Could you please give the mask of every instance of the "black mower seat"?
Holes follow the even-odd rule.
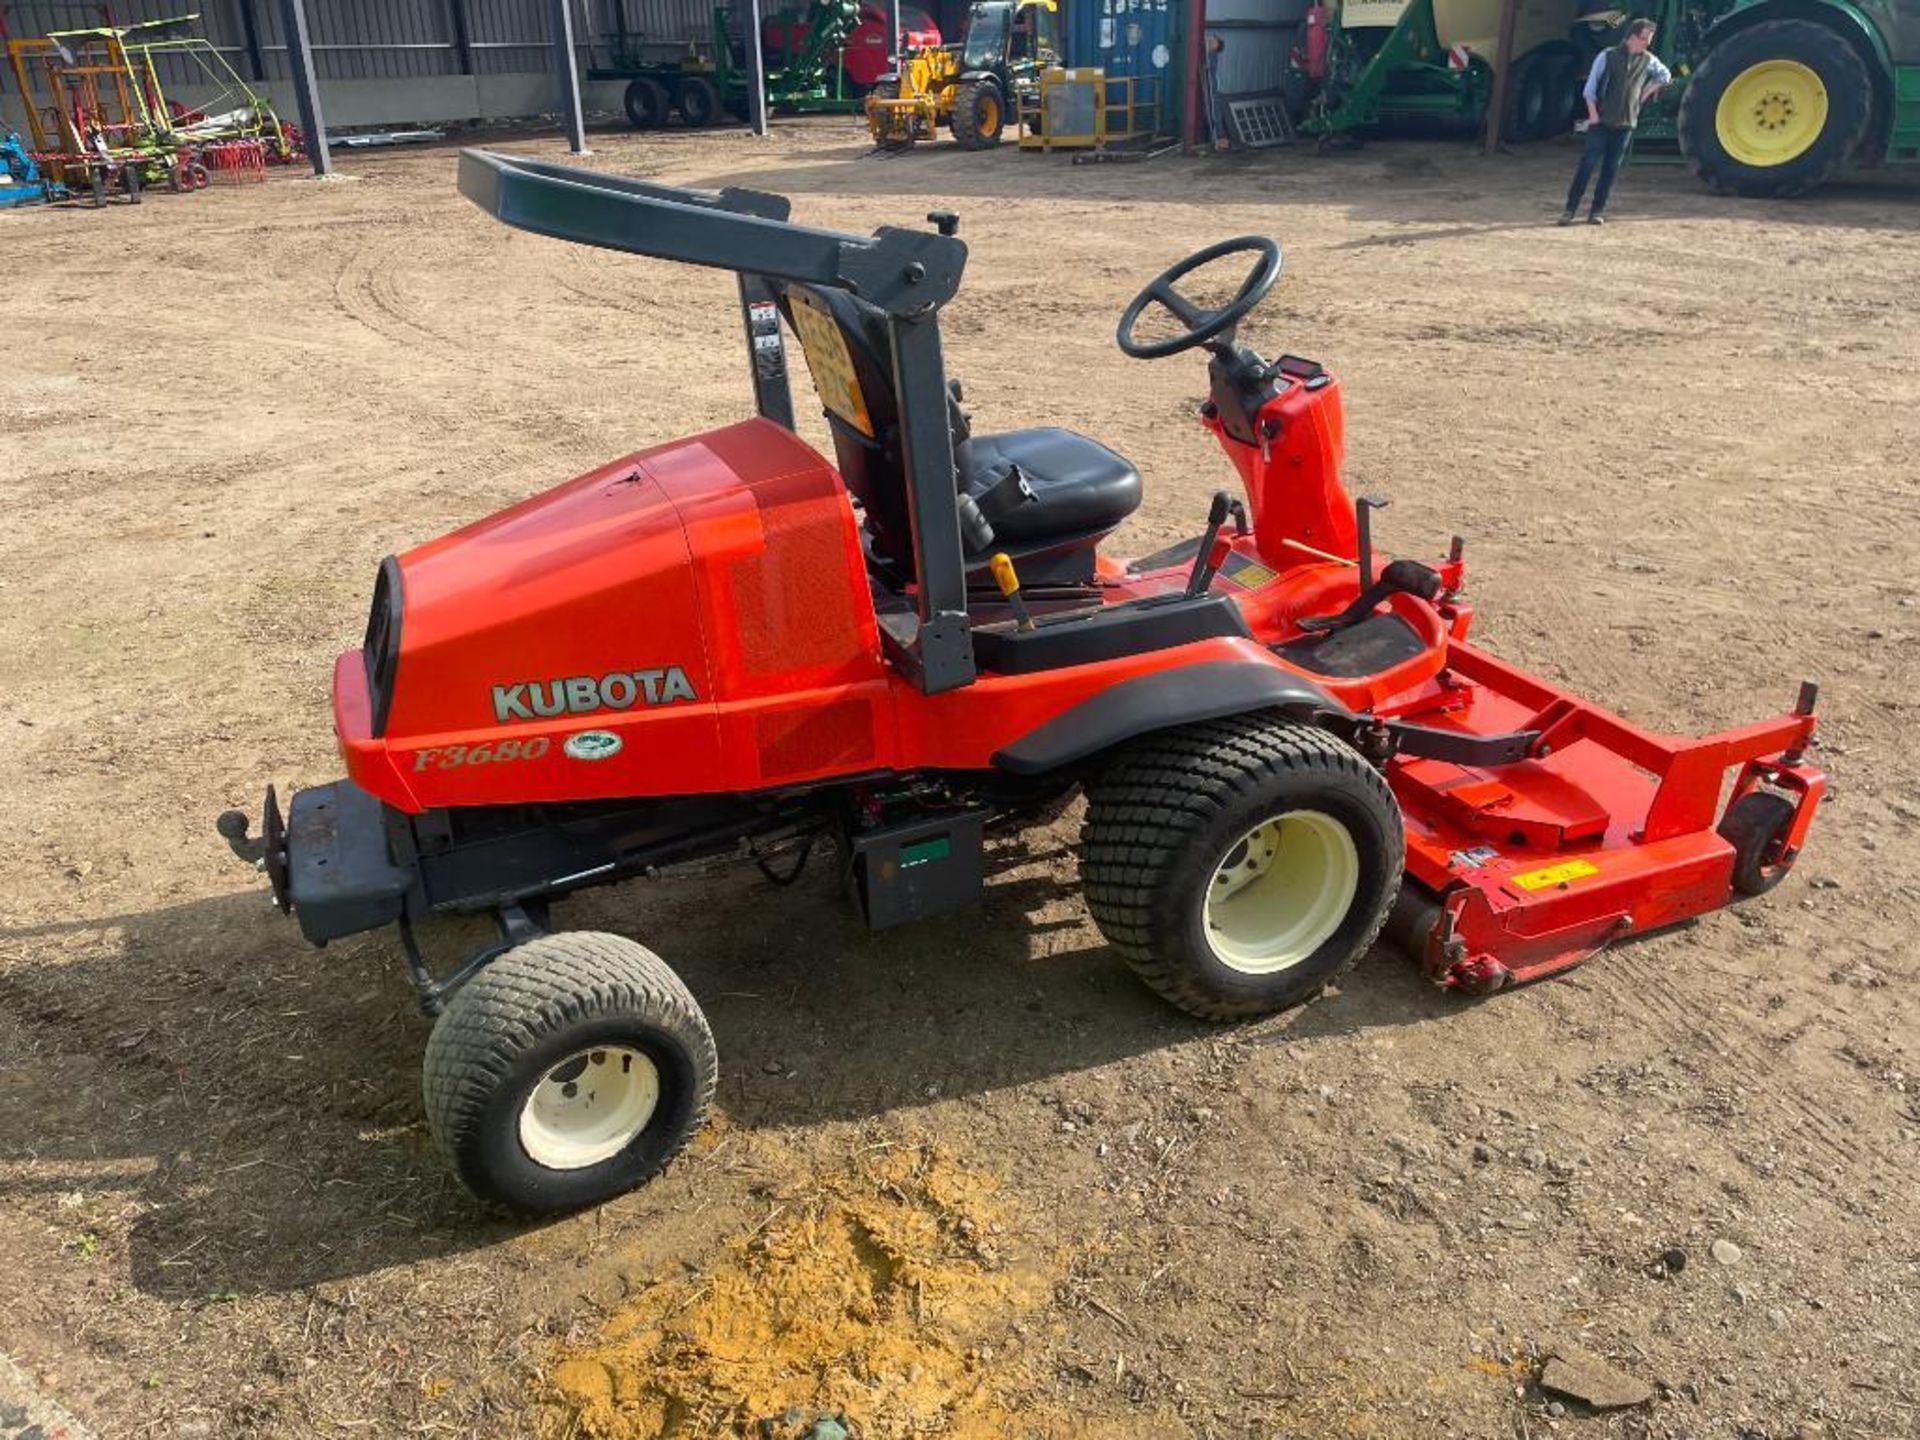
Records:
[[[1046,571],[1032,569],[1035,578],[1092,580],[1092,545],[1140,505],[1142,480],[1129,461],[1094,440],[1054,426],[975,436],[955,394],[948,405],[957,489],[972,497],[995,533],[991,547],[967,553],[969,571],[983,570],[992,551],[1006,548],[1017,560],[1079,551],[1078,559]],[[896,579],[911,579],[911,531],[887,318],[877,307],[842,289],[790,284],[779,289],[778,300],[805,347],[806,334],[795,318],[795,301],[810,301],[824,309],[843,341],[852,386],[835,385],[833,400],[821,393],[842,479],[861,507],[871,555]],[[836,371],[835,356],[808,356],[810,371],[817,357]]]
[[[1142,502],[1142,481],[1137,471],[1124,457],[1092,439],[1059,427],[1043,427],[993,434],[975,434],[965,441],[956,457],[966,491],[973,496],[1001,542],[1025,542],[1109,530],[1128,517]]]

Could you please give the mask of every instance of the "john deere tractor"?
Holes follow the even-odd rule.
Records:
[[[1017,118],[1021,96],[1035,87],[1040,70],[1059,64],[1057,0],[978,0],[970,9],[963,38],[958,44],[915,50],[903,55],[893,71],[881,76],[865,107],[875,145],[893,149],[934,138],[944,124],[963,149],[984,149],[998,144],[1008,120]]]
[[[1669,6],[1680,59],[1691,62],[1679,100],[1677,126],[1679,145],[1702,179],[1718,190],[1746,196],[1791,196],[1811,191],[1848,163],[1920,162],[1920,0],[1738,0],[1728,8],[1679,2]],[[1666,23],[1655,47],[1668,54]]]

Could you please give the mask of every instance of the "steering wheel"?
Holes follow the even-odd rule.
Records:
[[[1268,236],[1248,235],[1218,242],[1192,254],[1156,276],[1129,304],[1119,320],[1115,341],[1126,356],[1143,359],[1160,359],[1200,345],[1231,329],[1263,299],[1282,273],[1283,259],[1279,245]],[[1234,298],[1219,309],[1205,309],[1175,289],[1176,283],[1191,273],[1226,256],[1249,252],[1258,257]],[[1149,305],[1157,303],[1173,314],[1188,329],[1170,338],[1147,343],[1134,338],[1134,327]]]

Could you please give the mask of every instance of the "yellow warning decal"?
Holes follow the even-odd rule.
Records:
[[[827,410],[871,439],[875,434],[858,382],[845,337],[823,301],[796,286],[789,291],[792,320],[822,404]]]
[[[1250,590],[1259,588],[1277,577],[1277,572],[1265,566],[1236,554],[1222,567],[1222,577],[1240,588]]]
[[[1600,873],[1598,867],[1585,860],[1571,860],[1557,865],[1513,876],[1512,883],[1528,891],[1535,891]]]

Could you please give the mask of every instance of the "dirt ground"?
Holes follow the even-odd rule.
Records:
[[[664,952],[708,1009],[723,1057],[720,1121],[660,1182],[591,1214],[526,1228],[479,1213],[430,1153],[416,1074],[425,1034],[388,935],[308,950],[212,832],[216,811],[335,775],[326,700],[332,655],[357,640],[377,559],[633,448],[738,417],[749,405],[727,278],[509,233],[456,196],[451,149],[342,157],[346,179],[0,218],[7,340],[0,405],[0,1345],[105,1436],[694,1433],[752,1423],[760,1400],[844,1406],[861,1433],[1330,1437],[1920,1436],[1920,1041],[1919,686],[1920,188],[1866,179],[1791,205],[1711,199],[1676,169],[1630,170],[1606,230],[1551,226],[1570,151],[1483,158],[1450,144],[1094,168],[1005,152],[867,160],[844,120],[738,135],[597,136],[593,165],[688,183],[745,183],[792,194],[801,218],[858,230],[957,209],[972,258],[945,334],[980,426],[1065,423],[1129,454],[1149,489],[1114,548],[1136,554],[1193,533],[1228,468],[1190,416],[1205,382],[1200,360],[1127,361],[1110,341],[1117,311],[1150,274],[1201,243],[1252,230],[1283,240],[1289,273],[1246,335],[1326,362],[1346,382],[1351,483],[1392,496],[1383,543],[1429,556],[1463,532],[1486,643],[1659,729],[1716,728],[1784,708],[1801,676],[1819,676],[1833,794],[1797,873],[1770,897],[1604,956],[1570,977],[1473,1004],[1437,993],[1385,951],[1307,1010],[1235,1029],[1191,1023],[1151,997],[1105,950],[1072,888],[1074,817],[996,855],[986,906],[965,918],[869,936],[822,874],[779,893],[748,871],[598,892],[561,908],[563,924],[625,930]],[[816,1315],[817,1352],[780,1325],[824,1285],[842,1214],[899,1231],[906,1261],[960,1309],[904,1319],[890,1269],[860,1293],[857,1344]],[[1532,1382],[1545,1355],[1577,1345],[1654,1388],[1651,1404],[1605,1415],[1555,1410]],[[617,1403],[652,1367],[705,1367],[651,1423]],[[975,1198],[992,1245],[955,1248],[975,1212],[887,1172],[896,1156]]]

